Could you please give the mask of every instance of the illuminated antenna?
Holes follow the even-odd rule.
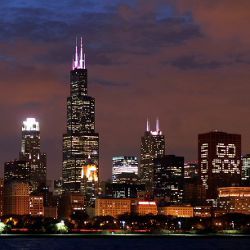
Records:
[[[77,36],[76,38],[76,42],[75,55],[75,60],[74,67],[77,68],[78,68],[78,53],[77,40]]]
[[[83,67],[83,54],[82,41],[82,36],[81,38],[80,42],[81,40],[80,49],[80,55],[79,68],[82,69]]]
[[[149,132],[150,130],[150,126],[149,119],[147,118],[146,131]]]
[[[156,123],[156,131],[159,132],[160,130],[159,118],[157,116]]]

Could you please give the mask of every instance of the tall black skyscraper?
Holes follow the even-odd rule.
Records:
[[[217,131],[213,131],[211,132],[198,135],[198,152],[200,172],[201,180],[206,192],[206,199],[212,201],[216,199],[218,194],[218,188],[221,187],[239,186],[241,183],[241,135],[237,134],[231,134],[223,132]]]
[[[87,85],[88,79],[86,65],[85,54],[83,53],[82,42],[81,38],[80,54],[78,54],[78,47],[76,42],[75,57],[73,61],[72,69],[70,72],[70,95],[67,99],[67,131],[63,136],[63,168],[62,172],[63,182],[63,191],[71,191],[82,192],[84,188],[82,174],[84,165],[88,162],[88,157],[96,165],[97,173],[97,182],[99,178],[99,134],[95,132],[95,98],[88,96]]]
[[[166,155],[166,156],[154,159],[153,183],[153,188],[154,196],[160,198],[164,198],[168,201],[172,203],[181,203],[183,198],[183,193],[184,171],[184,157],[172,155]]]
[[[155,131],[151,131],[149,121],[147,121],[147,127],[143,137],[141,137],[141,146],[139,175],[141,180],[141,183],[146,184],[147,189],[151,191],[153,184],[153,173],[154,159],[156,158],[163,157],[165,154],[165,139],[163,134],[162,136],[162,131],[160,131],[159,121],[157,118],[156,123],[156,129]]]

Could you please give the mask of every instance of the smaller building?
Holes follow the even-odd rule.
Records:
[[[136,203],[135,212],[140,215],[145,215],[150,214],[157,215],[158,213],[157,205],[155,201],[139,201]]]
[[[218,188],[218,209],[223,211],[226,213],[235,213],[250,214],[250,187],[221,187],[223,188]]]
[[[105,188],[105,197],[114,198],[137,198],[139,194],[139,192],[145,192],[145,185],[140,184],[136,184],[118,183],[106,183]]]
[[[84,198],[83,194],[76,192],[65,192],[61,197],[59,204],[58,214],[60,218],[69,218],[71,217],[73,213],[80,213],[84,212],[84,208],[85,206],[84,202]]]
[[[28,215],[29,213],[29,184],[27,183],[22,182],[18,182],[14,181],[16,182],[4,183],[4,195],[3,210],[3,214],[6,215]]]
[[[210,206],[202,205],[200,206],[194,206],[194,217],[203,217],[201,218],[211,217],[212,215],[212,207]]]
[[[187,218],[194,217],[194,208],[191,206],[166,206],[164,207],[160,207],[159,209],[159,213],[168,216],[179,217],[183,218]]]
[[[47,207],[44,207],[44,217],[48,218],[52,218],[57,219],[58,217],[57,211],[57,207],[55,206],[51,206]]]
[[[129,199],[117,199],[101,198],[97,198],[95,202],[95,216],[107,216],[107,215],[111,216],[116,217],[119,215],[127,213],[131,213],[131,200]]]
[[[42,195],[31,195],[30,198],[30,205],[29,210],[30,208],[29,212],[31,216],[44,216],[44,212],[43,197]]]

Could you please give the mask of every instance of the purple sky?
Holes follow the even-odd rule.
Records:
[[[249,16],[250,0],[214,0],[206,1],[178,0],[163,0],[145,1],[140,0],[120,1],[110,0],[100,1],[88,0],[54,1],[44,0],[38,1],[2,0],[0,11],[0,91],[1,95],[0,156],[2,173],[4,162],[18,157],[21,145],[21,123],[27,117],[34,116],[39,120],[41,129],[42,151],[48,153],[48,179],[57,178],[61,175],[62,145],[62,135],[66,129],[66,99],[69,94],[69,74],[74,47],[75,36],[83,36],[89,76],[89,94],[96,98],[96,129],[100,133],[101,179],[108,179],[111,175],[111,157],[117,155],[139,155],[140,137],[144,132],[148,116],[153,123],[158,115],[162,131],[166,137],[167,153],[185,156],[185,160],[197,160],[197,134],[215,129],[242,134],[242,153],[250,153],[250,41]]]

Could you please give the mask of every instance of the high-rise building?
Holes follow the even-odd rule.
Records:
[[[247,154],[242,157],[242,176],[241,174],[242,184],[245,185],[250,186],[250,154]]]
[[[82,183],[81,184],[81,190],[84,196],[84,202],[86,207],[93,207],[95,203],[95,200],[98,194],[98,169],[96,164],[89,158],[86,162],[82,167],[81,176]]]
[[[184,163],[184,178],[187,179],[194,179],[199,178],[199,166],[198,162],[188,162]]]
[[[141,137],[140,159],[139,175],[141,180],[141,183],[146,184],[148,190],[151,190],[153,185],[153,173],[154,159],[156,158],[163,157],[165,154],[165,140],[164,135],[163,135],[159,125],[159,121],[157,118],[156,123],[156,129],[155,131],[151,131],[149,122],[147,119],[147,125],[146,130],[143,137]]]
[[[76,43],[75,56],[73,62],[72,69],[70,72],[70,95],[67,99],[67,130],[63,137],[63,167],[62,171],[63,183],[63,190],[68,191],[81,192],[83,187],[82,184],[82,168],[86,164],[89,157],[96,166],[96,173],[98,181],[99,179],[99,135],[95,131],[95,99],[88,95],[88,90],[87,86],[88,80],[85,56],[82,46],[82,40],[81,38],[80,55],[78,53],[78,47]]]
[[[30,183],[30,167],[27,161],[13,160],[15,161],[5,162],[4,167],[4,182],[7,183],[13,181],[20,181]]]
[[[163,198],[167,201],[175,204],[177,203],[181,203],[183,199],[183,194],[184,172],[184,157],[172,155],[166,155],[166,156],[154,159],[153,183],[153,190],[154,196],[159,198]]]
[[[22,138],[21,145],[20,160],[22,161],[26,161],[27,165],[30,169],[30,177],[31,187],[32,191],[38,190],[37,189],[41,186],[42,186],[46,184],[46,154],[42,153],[41,154],[40,141],[40,131],[39,124],[36,120],[35,118],[28,118],[23,122],[22,129]]]
[[[220,187],[232,186],[236,186],[240,185],[241,179],[241,135],[235,134],[231,134],[223,132],[215,131],[198,135],[198,154],[200,170],[200,174],[202,183],[206,191],[206,199],[213,201],[217,196],[217,188]]]
[[[115,183],[129,183],[138,181],[138,162],[137,157],[133,156],[119,156],[117,157],[113,157],[112,160],[112,165],[113,163],[112,170],[112,182]]]

